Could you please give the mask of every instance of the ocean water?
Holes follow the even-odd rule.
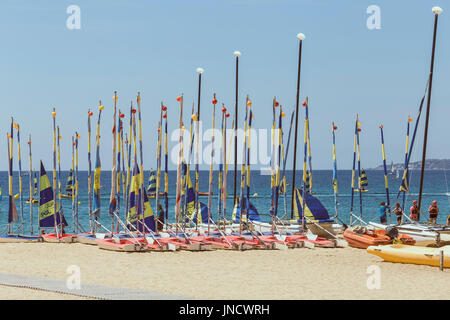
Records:
[[[433,200],[437,200],[440,211],[438,222],[445,223],[447,217],[450,213],[450,196],[447,178],[450,183],[450,171],[436,170],[425,171],[423,199],[423,207],[427,209]],[[384,175],[382,171],[366,171],[369,183],[368,187],[370,191],[362,194],[362,216],[365,221],[373,220],[378,221],[379,203],[386,200],[386,194],[384,184]],[[269,175],[262,175],[256,170],[251,173],[251,186],[250,190],[251,200],[265,221],[270,221],[269,213],[271,192]],[[335,215],[334,195],[331,183],[332,177],[332,170],[315,170],[313,173],[312,188],[315,195],[323,204],[329,212],[330,217]],[[351,198],[351,170],[340,170],[338,174],[339,189],[338,202],[338,217],[348,223]],[[81,204],[79,208],[79,222],[87,229],[89,228],[87,171],[79,171],[79,185],[80,189],[79,200]],[[108,212],[111,175],[111,171],[102,171],[101,178],[101,211],[100,222],[106,226],[110,226],[110,217]],[[0,226],[4,229],[7,223],[8,211],[8,173],[3,171],[0,175],[0,185],[2,189],[2,199],[0,203]],[[174,222],[175,210],[176,171],[169,171],[169,220]],[[417,199],[420,179],[420,171],[411,171],[411,193],[406,197],[408,209],[413,199]],[[229,196],[227,200],[227,218],[231,217],[233,197],[233,173],[229,171],[227,183]],[[62,199],[62,205],[66,219],[69,224],[68,230],[72,230],[72,204],[71,199]],[[395,180],[389,175],[389,183],[391,204],[396,203],[394,202],[402,179]],[[214,220],[217,216],[217,172],[213,180],[212,216]],[[209,171],[200,171],[200,192],[208,192]],[[30,205],[26,204],[24,200],[23,213],[26,229],[29,229],[30,213]],[[23,176],[23,199],[28,199],[29,191],[29,183],[28,176]],[[359,193],[355,193],[354,204],[354,213],[359,215],[360,211],[359,203]],[[287,196],[287,215],[289,218],[291,213],[290,200],[291,190],[289,185]],[[37,227],[38,205],[33,205],[34,231]],[[286,213],[281,195],[278,213],[280,217]],[[14,172],[14,194],[18,193],[18,172]],[[63,171],[61,175],[63,187],[67,179],[68,171]],[[15,200],[20,218],[21,214],[21,207],[20,200]],[[121,204],[120,216],[125,217],[123,200]],[[291,170],[287,174],[287,183],[291,183],[292,175]],[[298,186],[303,173],[299,171],[296,177]],[[428,218],[428,213],[424,213],[420,219],[425,222]],[[208,197],[200,197],[201,202],[208,204]],[[150,199],[150,204],[155,211],[155,199]],[[145,181],[147,185],[149,172],[145,171]],[[51,169],[48,173],[51,182],[52,176]],[[194,172],[191,172],[191,179],[194,179]],[[394,214],[391,222],[396,219]],[[252,197],[256,193],[258,197]]]

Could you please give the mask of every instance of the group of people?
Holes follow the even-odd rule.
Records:
[[[428,209],[429,217],[431,224],[437,224],[437,217],[439,212],[439,208],[435,199]],[[417,204],[417,200],[413,200],[412,204],[413,204],[410,208],[410,214],[409,216],[412,221],[418,221],[419,209]],[[385,202],[380,202],[380,221],[383,225],[387,223],[387,219],[386,212],[389,207]],[[401,224],[404,212],[402,208],[400,207],[400,203],[397,202],[392,212],[396,215],[397,219],[397,224]],[[450,225],[450,214],[447,218],[447,225]]]

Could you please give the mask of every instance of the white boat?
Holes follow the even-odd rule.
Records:
[[[369,222],[369,225],[379,229],[385,229],[390,226],[398,229],[399,233],[407,235],[412,237],[416,241],[416,245],[423,246],[427,246],[434,245],[441,246],[450,243],[450,229],[448,228],[436,226],[431,226],[420,224],[414,224],[390,225],[386,225],[378,223],[373,222]]]

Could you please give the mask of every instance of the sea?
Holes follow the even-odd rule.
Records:
[[[328,211],[330,217],[337,215],[344,223],[349,223],[351,200],[351,170],[338,170],[338,205],[336,209],[332,185],[332,170],[313,170],[312,189],[315,195]],[[379,204],[387,199],[383,171],[377,170],[366,170],[369,192],[362,193],[362,208],[360,204],[360,194],[355,192],[353,213],[358,216],[362,215],[364,221],[379,221]],[[425,174],[423,192],[423,208],[427,209],[433,200],[437,200],[440,211],[438,218],[438,223],[445,223],[450,211],[450,197],[448,181],[450,177],[450,170],[427,170]],[[264,221],[271,221],[269,210],[271,203],[270,174],[254,170],[251,174],[250,201],[257,209]],[[79,222],[85,229],[89,229],[88,171],[79,171],[79,199],[81,203],[78,208]],[[101,209],[99,221],[106,226],[110,226],[109,203],[111,180],[111,171],[101,171]],[[8,214],[8,173],[4,171],[0,173],[0,185],[2,189],[2,198],[0,202],[0,232],[6,229]],[[15,200],[20,220],[23,212],[23,219],[26,231],[30,231],[30,205],[25,202],[29,195],[29,178],[27,174],[23,179],[23,208],[19,198]],[[411,170],[410,193],[405,196],[407,212],[413,200],[418,198],[420,178],[420,171]],[[173,222],[175,218],[176,171],[169,171],[169,221]],[[278,211],[278,216],[290,218],[291,214],[291,188],[289,185],[286,197],[287,207],[284,206],[284,195],[280,196]],[[396,179],[394,175],[388,175],[389,193],[391,205],[395,204],[397,195],[402,178]],[[233,199],[234,173],[229,171],[227,179],[228,192],[227,205],[227,219],[231,218]],[[66,231],[73,229],[73,212],[71,199],[62,199],[62,208],[69,227]],[[214,220],[217,216],[218,198],[217,171],[213,176],[212,216]],[[209,171],[200,171],[199,178],[199,188],[201,192],[207,192],[209,187]],[[33,228],[36,232],[38,222],[38,204],[32,205],[33,213]],[[18,172],[14,172],[13,179],[13,195],[19,192]],[[65,186],[69,171],[61,171],[61,185]],[[292,171],[286,171],[287,184],[292,183]],[[121,218],[125,217],[123,197],[119,214]],[[296,173],[296,185],[300,185],[302,171]],[[208,206],[208,196],[201,196],[199,200]],[[427,212],[422,212],[421,221],[427,221],[429,217]],[[154,197],[149,201],[155,213],[156,207]],[[238,171],[238,183],[237,194],[240,195],[240,175]],[[149,172],[145,171],[145,183],[148,183]],[[52,173],[49,169],[48,175],[52,184]],[[191,178],[193,181],[195,173],[191,171]],[[395,217],[393,213],[391,222],[395,222]],[[401,204],[403,198],[401,194],[399,200]],[[13,224],[17,227],[21,222]]]

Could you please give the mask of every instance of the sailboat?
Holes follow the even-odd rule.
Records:
[[[368,186],[368,182],[367,175],[364,169],[362,167],[361,171],[360,180],[359,186],[360,184],[360,189],[354,189],[355,192],[360,192],[358,191],[365,192],[369,192],[369,190],[365,188]]]
[[[43,231],[42,236],[45,242],[60,242],[69,243],[73,242],[74,236],[69,234],[65,234],[63,230],[58,230],[59,226],[68,226],[67,222],[60,211],[59,202],[55,206],[54,192],[42,162],[41,160],[40,165],[40,172],[39,195],[39,228]],[[43,228],[53,228],[57,231],[54,233],[44,233]]]
[[[70,169],[68,178],[67,179],[65,190],[66,193],[61,195],[62,198],[67,198],[72,199],[72,195],[74,187],[73,178],[73,171],[74,170]]]

